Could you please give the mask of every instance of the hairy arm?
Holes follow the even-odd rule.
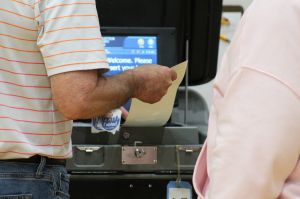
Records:
[[[148,65],[134,69],[112,77],[107,77],[99,76],[96,70],[81,71],[69,72],[55,75],[50,78],[54,100],[60,112],[70,119],[85,119],[104,115],[111,110],[121,106],[130,98],[137,98],[145,102],[154,103],[160,100],[167,91],[168,88],[176,78],[176,73],[171,69],[156,65]]]

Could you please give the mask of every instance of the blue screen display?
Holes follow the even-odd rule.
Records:
[[[106,76],[110,76],[118,74],[129,69],[132,69],[141,65],[148,64],[157,64],[157,37],[153,36],[103,36],[104,40],[105,49],[110,67],[110,71],[105,74]]]

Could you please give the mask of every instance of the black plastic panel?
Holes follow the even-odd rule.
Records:
[[[132,175],[131,179],[124,176],[93,176],[93,178],[90,176],[85,176],[75,175],[71,177],[70,195],[72,199],[162,199],[166,198],[167,185],[170,180],[175,180],[177,176],[175,175],[160,175],[158,180],[154,178],[156,177],[152,175],[150,180],[143,176],[139,176],[142,177],[138,181],[136,175]],[[186,176],[182,175],[182,180],[188,181],[191,183],[192,175]],[[197,196],[193,190],[193,199],[197,199]]]
[[[193,85],[205,83],[214,78],[216,72],[220,24],[222,5],[222,0],[148,0],[97,0],[97,10],[98,8],[100,22],[102,26],[127,27],[171,27],[176,28],[177,33],[176,52],[176,63],[186,60],[187,56],[186,54],[187,48],[189,49],[189,53],[188,57],[189,61],[189,85]],[[189,39],[189,47],[186,46]]]

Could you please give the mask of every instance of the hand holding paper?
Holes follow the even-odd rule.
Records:
[[[133,98],[136,98],[144,102],[149,103],[155,103],[161,100],[161,99],[166,93],[168,89],[172,84],[172,83],[177,77],[177,76],[176,72],[168,67],[164,66],[156,65],[144,65],[141,67],[135,68],[133,72],[133,80],[135,89],[134,90],[133,94]]]
[[[177,78],[172,84],[169,88],[167,94],[158,102],[153,104],[149,104],[141,101],[135,98],[133,99],[127,119],[123,126],[163,126],[168,120],[172,112],[176,94],[179,86],[184,76],[186,69],[187,65],[187,61],[184,62],[173,67],[177,74]]]

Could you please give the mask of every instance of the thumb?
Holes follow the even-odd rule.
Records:
[[[171,76],[172,81],[175,81],[177,78],[177,74],[175,70],[173,69],[170,70]]]

